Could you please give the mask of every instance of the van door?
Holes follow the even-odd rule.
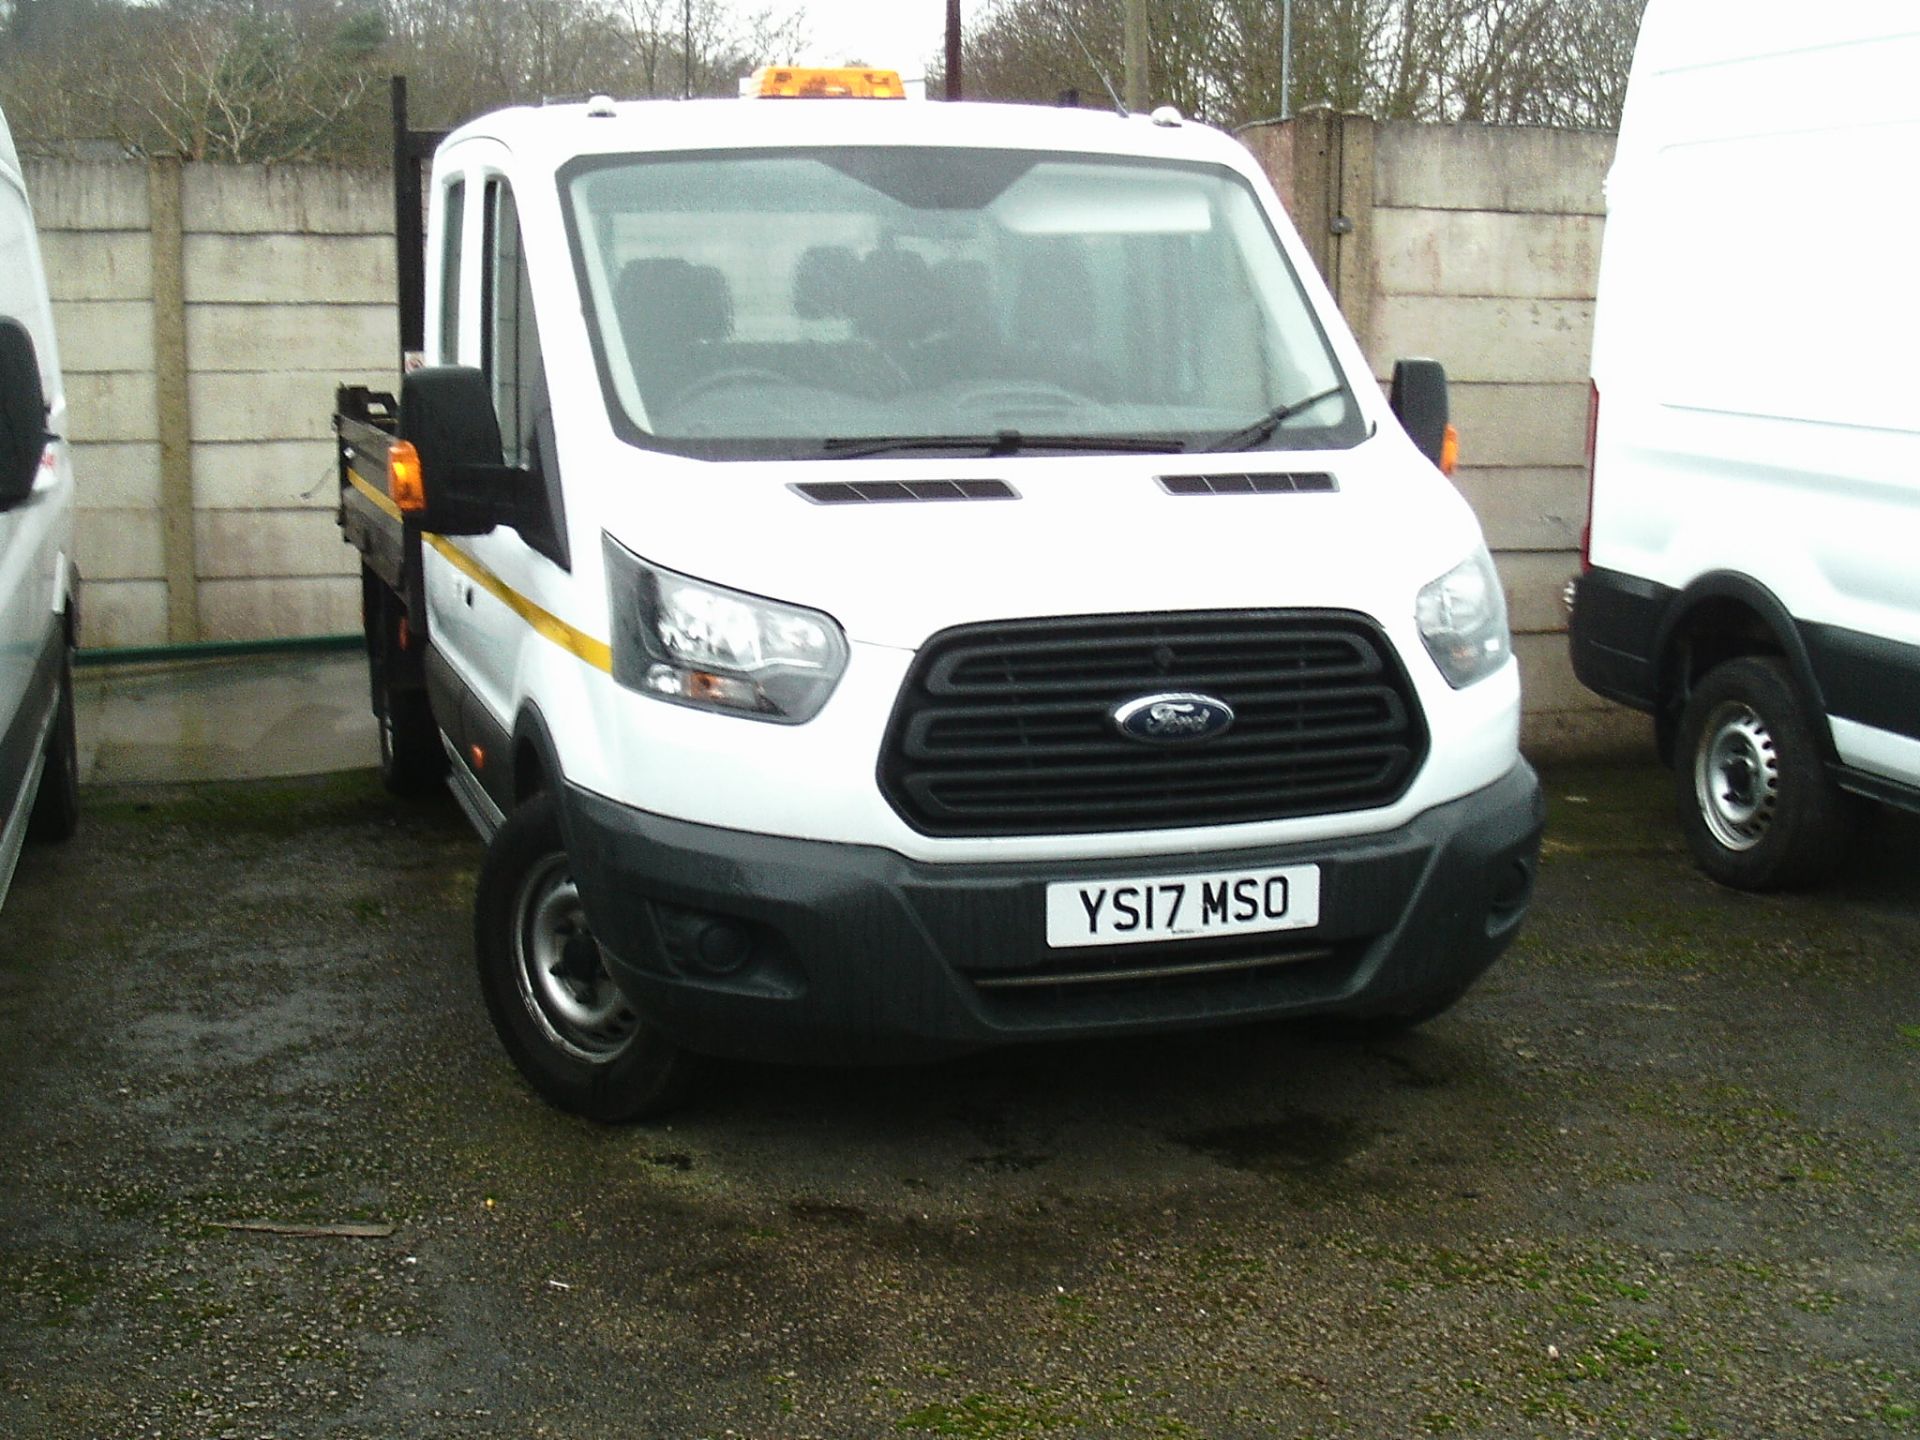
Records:
[[[460,720],[467,744],[462,755],[502,809],[507,809],[505,750],[517,709],[516,683],[525,646],[552,641],[555,611],[567,609],[567,552],[558,507],[553,428],[530,271],[524,251],[518,209],[510,179],[498,173],[487,175],[481,198],[480,246],[467,246],[466,264],[479,263],[479,363],[488,378],[500,424],[505,464],[534,470],[549,492],[553,525],[529,535],[503,526],[486,535],[435,540],[427,594],[433,635],[467,689]]]

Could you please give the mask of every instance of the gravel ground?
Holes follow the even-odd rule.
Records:
[[[1714,889],[1678,853],[1658,771],[1549,771],[1552,814],[1541,892],[1522,941],[1461,1007],[1414,1035],[1368,1044],[1297,1026],[995,1054],[913,1071],[719,1070],[671,1125],[604,1130],[545,1109],[517,1080],[490,1032],[472,979],[467,918],[479,850],[448,803],[396,806],[364,775],[238,786],[94,789],[80,838],[25,857],[0,932],[0,1434],[28,1437],[1409,1436],[1418,1434],[1793,1437],[1920,1434],[1920,873],[1920,821],[1883,816],[1844,883],[1813,896],[1756,899]],[[252,1221],[375,1229],[373,1234],[282,1235],[223,1227]]]

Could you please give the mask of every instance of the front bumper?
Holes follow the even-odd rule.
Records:
[[[567,843],[589,918],[618,981],[645,1013],[691,1051],[734,1057],[839,1063],[914,1060],[1020,1041],[1178,1029],[1285,1016],[1402,1013],[1470,984],[1513,939],[1531,894],[1545,810],[1536,776],[1523,760],[1492,786],[1425,812],[1397,830],[1335,842],[1100,861],[947,865],[914,862],[886,849],[762,836],[663,818],[569,786],[562,799]],[[1299,862],[1321,866],[1321,922],[1310,931],[1068,951],[1047,949],[1043,899],[1048,882],[1250,870]]]

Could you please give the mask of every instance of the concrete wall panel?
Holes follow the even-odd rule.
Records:
[[[1599,217],[1582,215],[1521,215],[1489,212],[1383,209],[1376,211],[1373,251],[1375,289],[1384,294],[1591,300],[1595,293],[1603,221]]]
[[[1390,371],[1394,356],[1429,355],[1444,362],[1449,376],[1464,382],[1579,383],[1588,376],[1593,308],[1591,301],[1418,296],[1379,296],[1372,307],[1374,365]]]
[[[1517,634],[1564,634],[1567,618],[1561,595],[1566,582],[1578,568],[1577,551],[1502,551],[1496,560],[1508,598],[1510,628]]]
[[[336,507],[338,487],[334,445],[324,439],[265,443],[233,442],[195,444],[193,454],[196,506],[202,510],[266,510],[319,509],[331,515]]]
[[[396,291],[394,243],[389,235],[260,235],[188,235],[185,240],[186,292],[189,303],[296,303],[309,297],[323,297],[328,301],[379,305],[391,309]]]
[[[1452,419],[1460,434],[1464,467],[1502,467],[1515,466],[1578,469],[1580,511],[1584,513],[1585,441],[1590,389],[1584,376],[1578,382],[1501,384],[1451,383],[1449,396]]]
[[[54,301],[149,300],[152,292],[152,256],[150,240],[145,233],[130,231],[96,232],[43,230],[41,235],[43,257],[50,293]]]
[[[1415,122],[1389,122],[1377,126],[1374,203],[1383,207],[1440,210],[1486,210],[1525,213],[1602,215],[1604,178],[1615,146],[1612,133],[1466,124],[1432,125]]]
[[[54,301],[53,311],[63,373],[125,373],[151,375],[154,365],[152,305],[145,301]]]
[[[354,382],[388,389],[395,383],[392,373],[369,370],[356,374],[349,371],[196,374],[190,384],[195,441],[272,441],[330,438],[335,385]]]
[[[102,581],[83,571],[80,644],[83,649],[121,648],[161,643],[165,640],[167,597],[164,580]]]
[[[39,230],[43,235],[51,231],[147,231],[149,224],[147,169],[142,163],[113,164],[40,160],[24,162],[23,170]]]
[[[87,509],[76,511],[75,540],[77,560],[85,580],[160,579],[165,575],[161,539],[161,519],[157,510],[119,510]]]
[[[204,581],[200,588],[200,611],[203,633],[209,640],[243,640],[356,633],[359,629],[360,586],[357,576],[257,579],[216,579]]]
[[[1498,551],[1572,551],[1577,549],[1579,532],[1584,520],[1585,471],[1571,468],[1488,468],[1463,465],[1453,478],[1478,515],[1490,547]]]
[[[358,574],[358,553],[344,543],[331,514],[318,511],[254,511],[208,510],[196,514],[196,548],[201,579],[233,579]]]
[[[193,234],[269,234],[294,235],[368,234],[392,237],[393,229],[393,188],[386,172],[312,167],[201,164],[187,166],[183,173],[185,226]]]
[[[72,456],[78,507],[85,509],[148,509],[159,505],[158,447],[156,443],[107,443],[74,445]]]
[[[155,387],[153,374],[119,373],[95,374],[69,371],[63,376],[68,400],[70,439],[76,443],[123,442],[151,442],[158,439]]]
[[[194,371],[203,376],[223,372],[274,372],[313,370],[367,371],[398,363],[397,320],[393,306],[312,304],[232,305],[188,305],[187,318],[188,351]],[[327,408],[331,412],[332,396],[329,386]]]

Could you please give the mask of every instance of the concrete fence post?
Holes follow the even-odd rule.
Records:
[[[157,157],[150,162],[148,173],[151,231],[153,327],[159,454],[159,490],[168,641],[183,644],[200,639],[187,333],[181,161],[176,157]]]
[[[1372,339],[1372,306],[1375,284],[1372,250],[1376,228],[1375,203],[1375,120],[1364,114],[1344,113],[1331,116],[1334,133],[1334,158],[1331,168],[1337,180],[1327,223],[1333,242],[1331,281],[1336,298],[1363,351],[1370,351]]]
[[[1241,136],[1269,174],[1313,259],[1363,348],[1371,338],[1375,123],[1369,116],[1314,107],[1288,120],[1252,126]]]

